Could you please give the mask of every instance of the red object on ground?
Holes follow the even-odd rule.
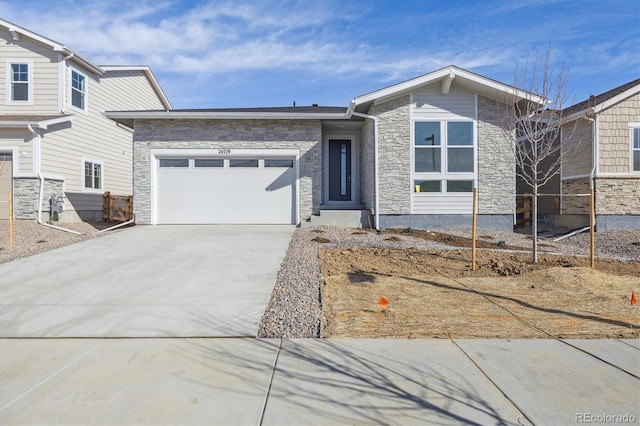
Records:
[[[379,306],[383,309],[387,308],[389,302],[386,298],[382,297],[380,297],[377,303],[378,303],[378,307]]]
[[[636,297],[634,292],[632,290],[631,296],[631,300],[630,304],[632,305],[636,305],[637,301]]]

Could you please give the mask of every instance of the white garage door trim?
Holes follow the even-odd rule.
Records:
[[[224,159],[245,158],[249,157],[254,158],[266,159],[271,158],[289,158],[293,160],[295,178],[294,185],[294,199],[292,205],[294,210],[293,215],[295,219],[295,223],[299,223],[299,204],[300,196],[298,183],[300,178],[299,165],[299,160],[300,154],[298,149],[247,149],[218,148],[214,149],[152,149],[150,152],[150,182],[151,186],[150,195],[150,218],[152,224],[159,224],[158,211],[158,163],[160,158],[187,158],[191,159],[202,158],[219,158]]]

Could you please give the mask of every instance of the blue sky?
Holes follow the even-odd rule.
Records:
[[[198,108],[266,106],[308,105],[313,103],[345,107],[352,98],[452,64],[509,84],[514,83],[514,72],[539,50],[542,54],[550,45],[552,66],[555,71],[564,63],[568,71],[568,90],[574,103],[640,77],[640,2],[636,0],[421,0],[408,1],[398,0],[213,1],[157,0],[0,0],[0,17],[64,44],[101,65],[149,65],[175,108]]]

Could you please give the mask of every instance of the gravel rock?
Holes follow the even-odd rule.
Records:
[[[9,227],[8,220],[0,220],[0,264],[72,244],[108,234],[98,232],[101,230],[119,223],[91,223],[87,222],[73,223],[54,223],[55,226],[78,232],[82,235],[77,235],[41,225],[34,220],[13,220],[13,247],[9,250]],[[125,228],[119,228],[108,233],[119,232]]]

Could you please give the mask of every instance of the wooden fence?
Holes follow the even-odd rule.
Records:
[[[531,224],[531,209],[532,211],[531,202],[531,194],[524,194],[526,195],[516,197],[516,221],[515,228],[524,227]]]
[[[103,200],[104,213],[103,217],[106,222],[119,221],[124,222],[132,220],[133,216],[133,196],[121,196],[111,195],[110,192],[105,192],[103,195],[104,202]]]

